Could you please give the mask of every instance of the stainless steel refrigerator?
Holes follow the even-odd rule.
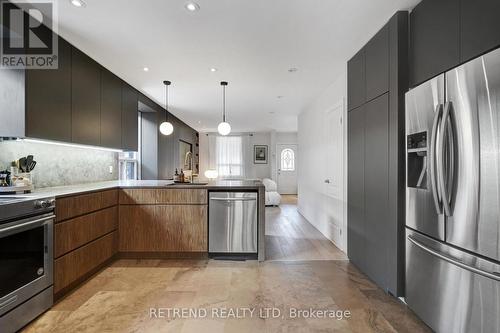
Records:
[[[500,50],[496,50],[452,70],[413,89],[406,94],[406,159],[407,165],[406,182],[406,302],[422,320],[437,332],[500,332],[500,144]]]

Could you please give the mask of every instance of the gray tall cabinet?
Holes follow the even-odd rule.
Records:
[[[348,255],[352,263],[371,278],[376,284],[393,295],[402,295],[404,291],[404,262],[402,234],[404,226],[404,187],[404,141],[404,94],[407,89],[407,50],[408,12],[397,12],[389,21],[348,63],[348,250]]]

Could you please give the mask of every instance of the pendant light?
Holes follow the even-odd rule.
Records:
[[[219,134],[224,136],[228,135],[231,131],[231,127],[229,123],[227,122],[226,121],[226,114],[225,107],[226,103],[225,90],[228,83],[229,82],[223,81],[220,83],[223,88],[223,106],[222,121],[218,126],[218,132]]]
[[[167,136],[172,134],[174,130],[173,126],[168,120],[169,111],[168,110],[168,86],[172,83],[169,81],[163,81],[164,84],[166,88],[166,99],[165,97],[166,102],[165,121],[161,123],[159,129],[162,134]]]

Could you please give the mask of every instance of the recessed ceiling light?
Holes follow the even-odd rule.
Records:
[[[86,3],[82,0],[70,0],[70,1],[73,6],[81,8],[81,7],[85,7],[86,5]]]
[[[149,70],[149,68],[148,67],[144,67],[143,70],[144,72],[148,72]]]
[[[298,69],[294,67],[291,68],[290,69],[289,67],[288,72],[293,73],[298,71]]]
[[[211,68],[210,71],[212,72],[216,72],[217,70],[217,68]]]
[[[197,3],[191,2],[187,2],[189,3],[186,3],[185,7],[188,11],[193,12],[194,12],[200,9],[200,7]]]

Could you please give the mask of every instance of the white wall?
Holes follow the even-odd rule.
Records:
[[[344,107],[343,125],[344,129],[344,156],[337,156],[344,163],[344,175],[342,185],[341,196],[336,198],[326,195],[326,186],[324,182],[327,178],[326,133],[326,112],[330,110],[341,101],[345,102],[347,94],[347,76],[345,69],[330,86],[306,109],[298,116],[298,211],[323,234],[345,252],[347,248],[346,239],[347,232],[346,223],[346,203],[347,199],[346,192],[346,141],[347,107]]]
[[[246,178],[253,179],[257,179],[270,178],[271,176],[271,140],[271,134],[268,132],[258,132],[260,133],[255,133],[250,137],[249,142],[247,155],[250,159],[246,161],[246,167],[247,173]],[[268,145],[268,164],[254,164],[253,156],[254,145]]]

